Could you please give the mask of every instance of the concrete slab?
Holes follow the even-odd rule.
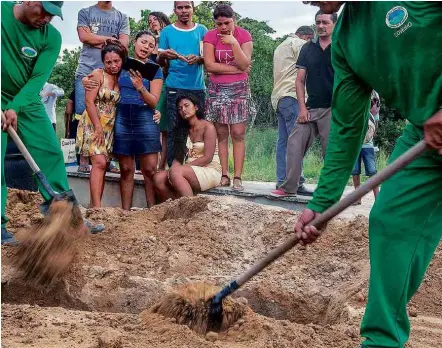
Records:
[[[230,187],[218,187],[205,192],[203,194],[221,196],[229,196],[248,201],[270,206],[299,211],[305,208],[311,197],[301,196],[281,198],[270,196],[270,192],[275,189],[276,182],[267,182],[243,181],[244,192],[233,191]],[[87,207],[89,204],[89,174],[78,172],[78,167],[73,166],[67,168],[69,182],[71,187],[76,194],[80,204]],[[103,206],[121,206],[119,186],[120,174],[111,173],[107,173],[105,189],[103,196]],[[362,201],[362,205],[350,207],[348,210],[341,214],[342,217],[353,217],[359,215],[369,216],[368,215],[374,202],[373,195],[367,195]],[[144,188],[144,180],[142,175],[135,174],[135,186],[134,191],[133,206],[142,208],[146,207],[146,202]],[[352,191],[354,188],[349,186],[345,188],[344,196]],[[309,189],[314,190],[317,186],[313,184],[305,184]]]

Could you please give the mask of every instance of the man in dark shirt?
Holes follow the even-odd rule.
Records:
[[[325,155],[330,127],[332,94],[334,73],[331,61],[331,38],[338,14],[325,14],[320,11],[315,16],[318,39],[303,45],[296,66],[298,70],[296,81],[296,92],[298,97],[299,111],[297,123],[289,137],[287,148],[287,164],[286,181],[276,190],[271,194],[278,197],[293,196],[297,194],[312,195],[311,191],[304,189],[302,193],[297,190],[302,169],[302,160],[315,139],[319,135],[322,147],[322,154]],[[305,87],[307,89],[308,99],[305,103]]]

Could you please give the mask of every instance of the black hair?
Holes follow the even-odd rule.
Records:
[[[108,53],[113,52],[119,55],[123,61],[123,63],[126,59],[128,55],[128,53],[127,49],[121,42],[117,40],[118,41],[113,40],[115,41],[107,41],[105,45],[103,47],[101,51],[101,58],[104,63],[104,61],[105,55]]]
[[[141,37],[144,35],[150,36],[154,38],[155,42],[156,45],[157,43],[157,38],[151,31],[147,30],[141,30],[137,32],[135,36],[134,41],[136,41]]]
[[[338,18],[338,16],[336,12],[335,12],[331,14],[329,14],[331,19],[333,23],[336,23]],[[315,18],[316,20],[317,16],[325,14],[325,13],[320,10],[316,13]]]
[[[193,9],[195,9],[194,1],[190,1],[191,4]],[[174,1],[174,10],[176,7],[176,3],[179,1]]]
[[[202,119],[204,119],[204,114],[198,98],[193,94],[189,93],[190,94],[179,94],[176,99],[176,106],[177,110],[178,110],[180,102],[185,99],[189,100],[194,106],[198,108],[196,111],[196,117],[201,120]]]
[[[150,12],[148,16],[148,17],[153,16],[157,18],[159,22],[162,29],[167,26],[171,24],[171,23],[167,15],[162,12]],[[156,34],[158,34],[157,32]]]
[[[297,29],[295,34],[300,35],[314,35],[314,30],[309,26],[302,26]]]
[[[234,12],[230,5],[224,4],[220,4],[216,6],[216,7],[213,14],[214,19],[216,19],[220,17],[233,18],[234,16]]]

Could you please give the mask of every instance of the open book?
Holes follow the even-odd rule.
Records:
[[[152,81],[154,78],[157,72],[160,67],[159,65],[151,61],[148,61],[145,63],[141,61],[134,58],[128,57],[123,65],[123,69],[128,71],[130,70],[139,71],[143,78],[148,79],[146,80]]]

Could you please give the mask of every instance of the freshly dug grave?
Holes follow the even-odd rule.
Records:
[[[356,347],[360,341],[358,327],[365,303],[369,267],[368,258],[367,219],[361,216],[351,221],[337,220],[330,223],[324,236],[315,244],[306,249],[296,248],[246,285],[237,295],[242,303],[248,303],[245,316],[226,332],[198,335],[186,327],[156,315],[142,313],[147,325],[142,325],[139,314],[160,299],[175,286],[188,282],[208,281],[221,286],[242,272],[263,254],[288,237],[292,230],[296,214],[286,210],[268,208],[226,197],[211,198],[202,196],[167,203],[149,210],[127,212],[114,208],[87,211],[88,218],[106,223],[106,232],[89,238],[79,245],[77,257],[69,273],[50,289],[36,289],[22,283],[11,262],[14,247],[2,247],[2,342],[5,347],[180,347]],[[442,251],[439,247],[420,292],[414,297],[410,310],[413,316],[411,347],[436,347],[442,340]],[[9,228],[14,232],[38,218],[38,195],[12,190],[8,204]]]

